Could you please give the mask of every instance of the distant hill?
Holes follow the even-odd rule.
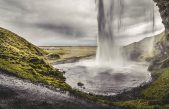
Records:
[[[128,60],[141,61],[146,61],[150,62],[155,55],[159,54],[160,50],[161,49],[157,48],[157,45],[160,40],[164,37],[165,33],[163,32],[159,34],[151,37],[147,37],[140,41],[136,42],[133,43],[128,45],[123,48],[123,52],[124,58],[125,56]]]

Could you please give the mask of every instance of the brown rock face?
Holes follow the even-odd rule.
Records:
[[[162,55],[163,53],[163,56],[161,57],[165,58],[169,56],[169,0],[154,0],[155,3],[156,1],[158,8],[159,6],[159,10],[162,20],[163,25],[164,23],[165,29],[165,35],[163,39],[164,40],[160,40],[162,41],[160,42],[163,49],[162,50],[160,54]]]
[[[155,3],[156,1],[158,8],[159,6],[159,11],[162,19],[163,21],[163,23],[165,27],[167,34],[169,34],[168,32],[169,30],[169,0],[154,0]]]
[[[155,55],[151,65],[149,66],[149,70],[151,71],[160,69],[164,68],[169,67],[169,63],[168,65],[169,61],[169,0],[154,0],[155,4],[156,2],[158,7],[159,7],[159,11],[162,19],[162,23],[163,23],[165,27],[165,31],[164,35],[162,35],[157,45],[156,44],[157,48],[161,48],[157,50],[158,52],[156,56]]]

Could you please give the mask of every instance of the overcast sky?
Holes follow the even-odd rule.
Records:
[[[0,26],[7,28],[15,32],[33,43],[37,45],[46,45],[50,44],[51,45],[74,44],[79,42],[82,44],[91,44],[95,43],[96,36],[97,32],[97,18],[96,20],[97,15],[95,5],[95,1],[93,0],[0,0]]]
[[[97,13],[95,4],[95,0],[0,0],[0,26],[11,30],[23,37],[34,44],[39,45],[96,45],[97,27]],[[143,10],[146,5],[138,0],[132,0],[138,2],[133,3],[129,0],[127,6],[136,5],[130,9],[130,17],[125,15],[124,16],[127,21],[131,21],[134,17],[136,19],[131,23],[134,23],[143,17]],[[141,24],[138,28],[143,28],[144,23],[142,18],[139,23]],[[161,20],[157,20],[157,25],[161,24]],[[161,26],[157,26],[159,31],[162,27]]]

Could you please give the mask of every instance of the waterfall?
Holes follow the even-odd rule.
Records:
[[[116,28],[120,29],[121,25],[121,20],[119,20],[118,25],[114,23],[117,23],[115,22],[114,22],[117,16],[121,19],[122,15],[121,17],[122,7],[121,9],[122,0],[98,0],[98,42],[97,59],[97,63],[103,63],[105,65],[109,65],[113,63],[121,63],[121,59],[120,46],[117,45],[115,41],[115,35],[114,33],[116,32],[115,29]],[[118,15],[116,12],[117,10],[119,13]],[[118,5],[115,5],[116,4]]]
[[[122,46],[120,44],[116,39],[119,37],[123,37],[131,35],[130,34],[127,29],[133,26],[134,25],[138,24],[139,25],[142,21],[142,16],[144,21],[146,25],[146,23],[151,23],[150,26],[151,27],[150,30],[146,28],[145,28],[144,32],[152,30],[154,30],[155,23],[154,10],[154,6],[153,2],[148,2],[148,0],[142,0],[144,1],[136,0],[96,0],[96,3],[98,7],[98,41],[98,45],[96,59],[97,64],[100,64],[112,66],[123,66],[123,62],[124,62],[121,52],[123,52],[121,50]],[[139,18],[139,9],[141,10],[140,13],[141,14],[142,14],[141,18]],[[138,9],[142,4],[144,7]],[[139,5],[135,7],[131,5]],[[139,19],[137,23],[135,19]],[[135,15],[137,18],[132,17]],[[135,20],[132,22],[130,21]],[[135,32],[134,30],[133,33]]]

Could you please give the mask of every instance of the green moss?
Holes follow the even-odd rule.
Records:
[[[47,57],[46,57],[48,62],[52,64],[54,63],[61,62],[65,62],[67,60],[72,60],[77,61],[83,58],[90,57],[90,56],[94,56],[96,52],[96,48],[94,47],[43,47],[41,48],[45,49],[46,52],[49,53]]]
[[[71,87],[65,83],[65,79],[63,76],[62,72],[60,72],[56,69],[55,69],[50,65],[44,61],[43,56],[44,56],[48,53],[45,52],[41,49],[28,42],[24,39],[13,33],[5,29],[1,28],[0,29],[0,70],[5,72],[11,75],[21,78],[30,80],[34,82],[38,82],[57,87],[68,89]]]
[[[71,87],[65,83],[65,79],[63,76],[62,72],[59,72],[56,68],[55,70],[52,66],[45,62],[44,58],[43,58],[47,53],[35,46],[13,33],[7,30],[0,28],[0,70],[3,71],[8,74],[11,75],[21,78],[30,80],[33,82],[43,83],[47,85],[50,85],[56,87],[62,88],[68,90],[72,94],[82,98],[89,99],[96,102],[101,103],[107,104],[115,106],[124,107],[128,109],[168,109],[169,107],[169,68],[168,63],[169,63],[168,59],[161,61],[162,69],[152,74],[155,79],[152,83],[143,88],[139,88],[140,95],[136,98],[131,99],[124,101],[116,101],[116,102],[106,97],[93,95],[94,94],[89,94],[76,90],[71,89]]]
[[[154,99],[161,101],[165,101],[167,100],[168,102],[169,98],[169,68],[165,69],[159,74],[161,74],[159,78],[150,85],[147,89],[143,90],[143,91],[142,93],[145,98]]]
[[[147,100],[141,99],[137,99],[139,100],[132,100],[128,101],[116,102],[112,103],[112,105],[122,107],[129,109],[169,109],[169,104],[167,104],[163,105],[158,103],[159,102]]]
[[[144,87],[139,88],[139,96],[135,97],[135,98],[124,101],[112,102],[112,105],[123,107],[125,107],[131,109],[169,109],[169,58],[166,56],[162,56],[161,51],[162,53],[165,49],[166,41],[166,37],[165,32],[163,32],[158,39],[157,41],[156,39],[156,43],[158,43],[159,48],[164,48],[162,49],[155,49],[155,54],[157,57],[155,56],[154,59],[156,59],[149,68],[149,71],[151,68],[153,80],[152,83],[149,84]]]
[[[151,103],[149,101],[141,99],[137,100],[133,100],[122,102],[115,102],[114,105],[116,105],[127,108],[128,109],[153,109],[157,107],[156,105],[151,105]]]
[[[169,105],[169,73],[169,68],[165,68],[167,69],[162,69],[156,72],[154,72],[153,77],[155,74],[155,79],[152,83],[148,85],[144,88],[140,88],[140,97],[132,100],[121,101],[117,102],[112,102],[112,105],[123,107],[125,107],[131,109],[168,109]]]
[[[48,49],[50,50],[44,50],[47,52],[52,54],[56,54],[61,55],[68,54],[70,52],[67,50],[65,50],[61,48],[62,49],[52,50]]]
[[[146,62],[144,61],[150,62],[154,56],[158,55],[160,52],[159,46],[162,46],[158,44],[162,44],[160,43],[164,41],[162,40],[165,40],[165,32],[163,32],[159,34],[154,36],[145,38],[142,40],[138,42],[135,42],[126,46],[124,46],[122,51],[123,51],[124,58],[125,57],[129,58],[129,60],[140,61]],[[153,45],[152,47],[150,46]],[[158,49],[157,47],[158,45]]]

